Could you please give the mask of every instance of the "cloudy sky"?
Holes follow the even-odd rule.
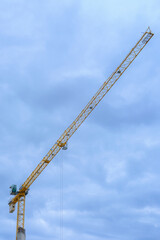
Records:
[[[27,239],[34,240],[58,240],[62,239],[67,240],[159,240],[160,232],[160,99],[160,70],[159,66],[160,52],[160,0],[111,0],[58,0],[28,0],[0,0],[0,7],[0,117],[0,178],[1,182],[0,193],[0,240],[8,240],[15,239],[16,225],[16,213],[8,214],[9,186],[13,184],[21,185],[56,141],[66,128],[75,118],[102,84],[121,62],[149,25],[155,35],[130,67],[69,141],[68,150],[60,152],[31,187],[26,200],[26,213],[25,224]],[[63,217],[62,214],[62,194],[63,196]],[[63,234],[62,231],[62,216],[63,218]],[[63,173],[63,188],[61,188],[62,182]]]

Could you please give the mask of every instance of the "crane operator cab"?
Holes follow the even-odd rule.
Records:
[[[10,195],[16,195],[17,193],[17,185],[14,184],[10,186]],[[15,211],[15,204],[11,203],[11,200],[9,203],[9,212],[12,213]]]
[[[10,186],[11,191],[10,189],[10,195],[16,195],[17,193],[17,185],[14,185],[14,184]]]

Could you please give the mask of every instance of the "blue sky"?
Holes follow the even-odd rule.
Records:
[[[160,167],[159,159],[160,153],[160,115],[159,111],[160,103],[159,93],[160,85],[159,75],[160,37],[160,4],[159,0],[121,1],[116,0],[108,1],[74,0],[48,1],[1,0],[0,9],[0,102],[0,131],[1,135],[0,150],[0,176],[1,184],[0,193],[1,197],[0,202],[0,240],[6,240],[15,239],[16,223],[16,213],[8,214],[9,186],[13,184],[21,185],[66,128],[75,118],[106,79],[122,61],[149,25],[155,35],[142,52],[85,122],[70,140],[68,150],[60,152],[54,160],[45,170],[32,186],[26,200],[26,215],[25,224],[27,239],[33,240],[61,240],[60,227],[61,212],[60,199],[61,194],[60,185],[60,173],[63,164],[63,235],[65,240],[159,240],[160,230]]]

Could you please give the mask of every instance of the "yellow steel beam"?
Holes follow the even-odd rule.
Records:
[[[134,60],[137,56],[142,50],[153,36],[154,35],[151,31],[149,27],[136,44],[122,62],[116,69],[112,74],[103,84],[97,92],[92,98],[86,106],[81,112],[78,116],[73,122],[64,132],[53,146],[46,155],[37,166],[24,183],[21,188],[18,194],[11,200],[9,204],[16,203],[18,200],[20,195],[27,190],[36,179],[50,162],[57,154],[60,150],[68,141],[74,133],[93,110],[106,94],[112,87]]]

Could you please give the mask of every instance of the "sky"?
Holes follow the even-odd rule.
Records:
[[[25,219],[26,239],[35,240],[74,240],[159,240],[160,232],[160,132],[160,100],[159,96],[160,82],[159,74],[160,38],[160,2],[156,0],[114,0],[110,1],[106,0],[93,1],[89,0],[54,0],[27,0],[0,0],[0,101],[0,133],[1,137],[0,146],[0,179],[1,183],[0,194],[0,240],[8,240],[15,239],[16,231],[16,212],[9,214],[8,202],[11,197],[9,193],[9,186],[16,183],[19,188],[55,142],[76,117],[103,83],[118,66],[149,26],[155,35],[136,59],[68,142],[68,151],[61,151],[32,185],[26,199],[26,212]]]

